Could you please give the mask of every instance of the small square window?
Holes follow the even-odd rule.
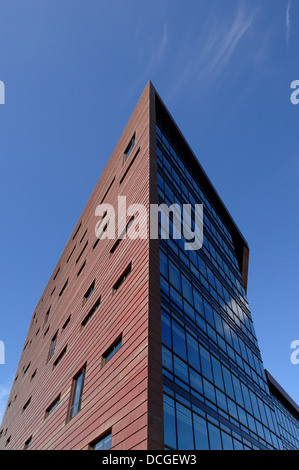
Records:
[[[133,148],[135,144],[135,132],[129,143],[124,153],[124,162],[126,162],[130,155]]]
[[[109,432],[104,435],[103,435],[91,444],[90,445],[90,450],[109,450],[111,447],[111,431],[109,431]]]
[[[120,336],[113,344],[103,355],[103,361],[105,365],[114,355],[120,348],[122,345],[122,336]]]

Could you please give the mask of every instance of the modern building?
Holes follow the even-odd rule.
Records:
[[[141,449],[155,450],[170,449],[191,450],[198,449],[299,449],[298,407],[264,369],[246,296],[249,248],[245,240],[154,88],[149,81],[90,198],[34,311],[0,430],[0,449],[111,449],[118,450]],[[203,204],[203,247],[198,250],[186,250],[184,237],[164,239],[164,225],[158,239],[151,239],[147,219],[147,237],[107,239],[108,224],[106,214],[102,212],[102,219],[95,215],[98,204],[118,205],[118,196],[126,196],[128,204],[142,204],[149,211],[151,204],[191,204],[193,216],[195,204]],[[133,214],[122,222],[127,226],[137,224]],[[173,219],[170,215],[170,225],[173,230]]]

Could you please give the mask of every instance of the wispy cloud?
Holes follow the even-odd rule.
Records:
[[[0,422],[1,424],[2,420],[5,410],[11,387],[11,384],[1,385],[0,383]]]
[[[286,39],[287,47],[289,44],[290,37],[291,31],[291,26],[290,13],[292,1],[290,0],[288,0],[288,3],[286,13]]]
[[[238,7],[234,15],[226,16],[220,14],[207,18],[207,19],[195,41],[194,40],[189,49],[186,44],[182,45],[177,54],[177,68],[181,71],[176,76],[176,83],[170,94],[176,93],[179,88],[183,87],[187,87],[194,83],[198,86],[204,84],[205,88],[211,86],[223,79],[224,75],[229,71],[236,53],[246,35],[249,34],[257,14],[257,10],[248,9],[246,2],[239,2]],[[260,49],[251,48],[251,52],[244,48],[239,60],[239,67],[244,58],[248,59],[248,53],[253,53],[252,61]],[[183,61],[181,57],[186,57]]]

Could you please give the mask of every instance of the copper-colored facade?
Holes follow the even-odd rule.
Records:
[[[101,240],[96,244],[95,226],[99,218],[95,218],[95,208],[102,202],[117,205],[118,195],[127,196],[127,204],[141,203],[148,208],[154,177],[150,178],[150,154],[154,141],[150,136],[150,127],[155,125],[150,113],[154,95],[153,88],[148,83],[73,232],[34,312],[18,367],[1,428],[0,448],[23,449],[26,442],[30,440],[32,449],[88,449],[89,444],[108,430],[112,432],[111,448],[120,450],[162,448],[163,441],[161,349],[160,324],[154,320],[159,317],[159,280],[158,267],[153,264],[149,270],[149,255],[158,249],[157,241],[150,247],[149,240],[122,240],[114,252],[110,253],[115,240]],[[76,416],[68,420],[73,378],[85,364],[86,370],[81,410]],[[122,348],[104,365],[102,355],[122,334]],[[113,287],[130,262],[132,269],[128,278],[115,293]],[[82,326],[82,322],[100,297],[101,302],[91,320]],[[133,135],[136,141],[129,159],[125,162],[124,153]],[[47,416],[46,411],[59,395],[60,401],[54,412]],[[57,339],[53,356],[49,360],[49,352],[52,340],[57,333]],[[83,298],[94,280],[94,289],[87,300]],[[61,352],[65,352],[59,363],[54,365]],[[151,319],[150,309],[155,310]]]

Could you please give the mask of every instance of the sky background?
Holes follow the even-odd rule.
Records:
[[[295,401],[299,402],[299,366],[291,363],[291,342],[299,339],[298,296],[298,248],[299,154],[298,145],[299,107],[290,103],[290,83],[299,78],[299,0],[293,0],[58,0],[0,0],[0,79],[6,84],[5,105],[0,105],[0,191],[1,211],[0,239],[1,253],[0,276],[1,295],[0,318],[0,339],[5,343],[6,363],[0,366],[0,421],[6,405],[33,311],[76,224],[148,80],[153,83],[249,244],[250,249],[248,297],[256,332],[265,366]]]

